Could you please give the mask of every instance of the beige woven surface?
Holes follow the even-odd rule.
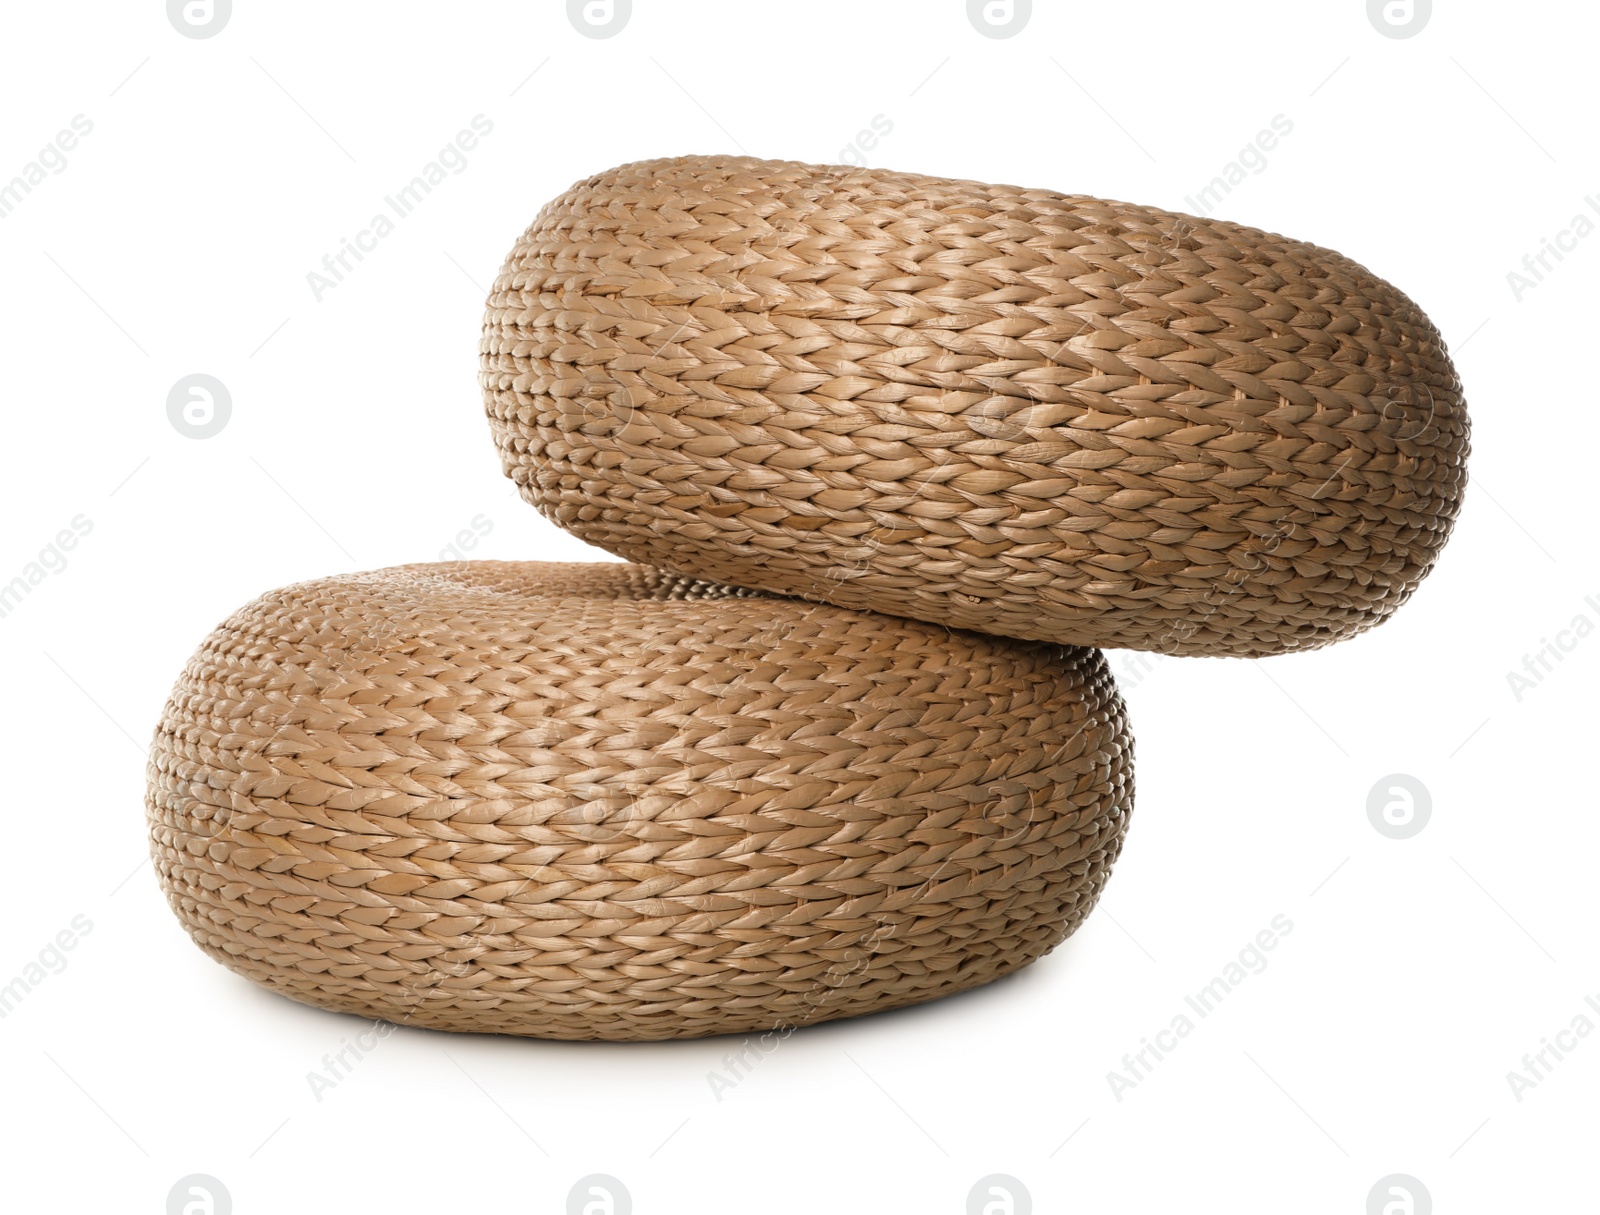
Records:
[[[561,1038],[646,1039],[758,1030],[892,1008],[980,985],[1035,960],[1072,932],[1091,906],[1119,849],[1132,799],[1131,748],[1121,702],[1097,652],[1020,642],[713,586],[635,566],[474,562],[402,567],[299,584],[265,595],[223,623],[187,665],[156,732],[147,807],[158,876],[178,917],[210,956],[267,987],[307,1003],[413,1025]]]
[[[1322,645],[1380,622],[1410,594],[1446,539],[1464,491],[1468,424],[1459,384],[1438,333],[1410,299],[1341,254],[1233,224],[1082,196],[882,171],[714,156],[632,163],[583,181],[545,207],[511,253],[488,300],[481,381],[504,467],[527,499],[566,529],[619,555],[723,581],[1020,638],[1198,654],[1262,655]]]

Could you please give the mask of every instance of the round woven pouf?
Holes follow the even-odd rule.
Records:
[[[1410,298],[1339,253],[1234,224],[1083,196],[867,169],[713,156],[634,162],[581,182],[546,206],[512,251],[490,295],[482,345],[482,387],[504,467],[527,499],[564,528],[614,553],[707,578],[1018,638],[1205,655],[1263,655],[1320,646],[1375,625],[1405,600],[1434,562],[1463,497],[1469,426],[1458,381],[1438,333]]]
[[[263,596],[220,625],[189,663],[169,701],[153,746],[147,809],[158,876],[177,915],[204,951],[233,970],[296,1000],[406,1025],[571,1039],[653,1039],[784,1028],[911,1004],[983,984],[1038,959],[1072,932],[1092,905],[1119,850],[1132,802],[1131,746],[1122,705],[1101,656],[1089,650],[1020,642],[719,586],[632,565],[469,562],[408,566],[298,584]]]

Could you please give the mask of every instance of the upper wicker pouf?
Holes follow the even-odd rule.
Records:
[[[210,956],[265,986],[306,1003],[409,1025],[570,1039],[656,1039],[784,1028],[901,1006],[974,987],[1034,961],[1072,932],[1092,905],[1119,850],[1132,800],[1131,751],[1122,704],[1099,653],[1020,642],[722,587],[628,565],[472,562],[411,566],[303,583],[263,596],[221,625],[187,665],[154,739],[147,808],[158,876],[178,917]]]
[[[875,170],[710,155],[632,163],[581,182],[545,207],[511,252],[490,296],[482,346],[482,385],[504,467],[527,499],[564,528],[619,555],[731,583],[1019,638],[1202,655],[1264,655],[1324,645],[1379,623],[1410,595],[1446,540],[1463,494],[1469,429],[1459,383],[1438,333],[1411,299],[1352,261],[1326,249],[1225,222],[1082,196]]]

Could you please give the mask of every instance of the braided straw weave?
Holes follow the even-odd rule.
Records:
[[[708,155],[632,163],[581,182],[545,207],[512,251],[490,295],[482,345],[482,387],[504,467],[527,499],[564,528],[618,555],[721,581],[1013,637],[1206,655],[1263,655],[1324,645],[1380,622],[1410,595],[1446,540],[1463,494],[1469,428],[1458,381],[1436,329],[1405,295],[1337,252],[1237,225],[1096,198],[875,170]]]
[[[1131,754],[1122,705],[1100,655],[739,591],[632,565],[471,562],[410,566],[304,583],[265,595],[222,624],[191,660],[172,695],[154,742],[147,809],[158,876],[176,913],[206,953],[243,975],[300,1001],[404,1024],[558,1038],[651,1039],[770,1029],[902,1006],[983,984],[1035,960],[1070,934],[1090,908],[1119,849],[1132,799]]]

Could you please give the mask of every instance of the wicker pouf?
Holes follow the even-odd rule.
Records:
[[[903,1006],[980,985],[1036,960],[1073,931],[1092,905],[1119,849],[1132,801],[1131,749],[1121,702],[1098,653],[984,635],[718,586],[630,565],[473,562],[410,566],[298,584],[263,596],[221,625],[189,663],[168,704],[152,751],[148,813],[157,870],[172,907],[203,950],[232,969],[295,1000],[408,1025],[572,1039],[652,1039],[771,1029]]]
[[[488,301],[481,378],[503,465],[527,499],[566,529],[619,555],[726,582],[1014,637],[1191,654],[1263,655],[1324,645],[1378,623],[1405,600],[1434,562],[1462,500],[1469,429],[1459,383],[1436,330],[1408,297],[1339,253],[1238,225],[1083,196],[875,170],[715,156],[635,162],[583,181],[545,207],[511,252]]]

